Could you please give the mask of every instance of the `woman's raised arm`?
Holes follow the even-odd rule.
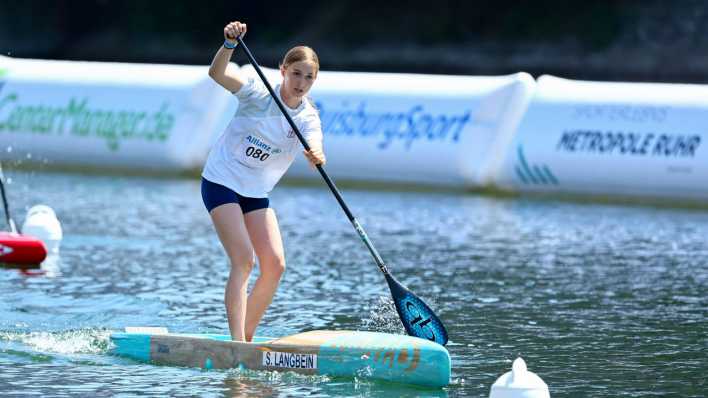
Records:
[[[233,93],[237,92],[246,83],[236,70],[229,68],[229,62],[237,44],[236,37],[246,33],[247,27],[245,23],[235,21],[226,25],[224,29],[224,35],[225,41],[223,46],[221,46],[215,55],[208,72],[210,77],[220,85],[226,89]]]

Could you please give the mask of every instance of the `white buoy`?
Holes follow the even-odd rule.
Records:
[[[527,370],[525,361],[520,357],[513,362],[511,371],[506,373],[498,378],[491,388],[489,398],[551,398],[547,384],[536,374]]]
[[[54,211],[51,207],[44,205],[36,205],[29,209],[22,227],[23,234],[35,237],[43,241],[47,249],[48,255],[58,254],[60,245],[63,235],[61,225]]]

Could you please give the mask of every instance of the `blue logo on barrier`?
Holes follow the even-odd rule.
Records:
[[[525,184],[550,185],[559,185],[559,182],[547,165],[529,165],[524,155],[522,146],[520,144],[517,151],[518,159],[518,164],[514,166],[515,171],[520,180]]]
[[[330,135],[370,138],[378,139],[377,148],[381,150],[387,149],[396,142],[401,142],[406,150],[410,150],[414,142],[443,142],[455,144],[459,141],[465,128],[472,124],[471,110],[465,110],[459,113],[433,113],[422,105],[414,105],[404,111],[383,112],[367,109],[367,101],[362,101],[352,104],[344,100],[338,107],[318,101],[316,105],[319,111],[324,133]]]

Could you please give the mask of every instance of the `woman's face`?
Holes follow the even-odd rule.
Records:
[[[287,68],[281,67],[281,73],[283,77],[283,86],[286,96],[300,98],[306,95],[309,91],[317,76],[317,66],[313,62],[305,60],[307,61],[301,61],[290,64]]]

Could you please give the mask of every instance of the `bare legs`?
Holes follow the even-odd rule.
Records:
[[[282,275],[285,270],[285,262],[283,245],[275,212],[269,208],[252,211],[245,215],[246,226],[259,261],[260,274],[249,296],[246,314],[245,333],[246,338],[249,342],[253,337],[257,326],[267,308],[270,304],[277,288]]]
[[[214,208],[210,214],[217,233],[230,260],[231,265],[230,272],[225,291],[225,303],[229,327],[232,339],[238,341],[245,341],[245,336],[244,330],[246,310],[246,292],[248,279],[253,265],[253,249],[246,228],[243,214],[239,205],[234,203],[229,203]]]
[[[211,217],[218,235],[231,262],[231,269],[225,292],[225,302],[229,327],[232,339],[238,341],[250,341],[261,318],[271,302],[285,268],[284,252],[280,232],[274,211],[269,208],[252,211],[244,216],[239,205],[233,203],[220,206],[212,210]],[[260,274],[249,296],[246,296],[248,279],[254,263],[254,250],[259,260]]]

